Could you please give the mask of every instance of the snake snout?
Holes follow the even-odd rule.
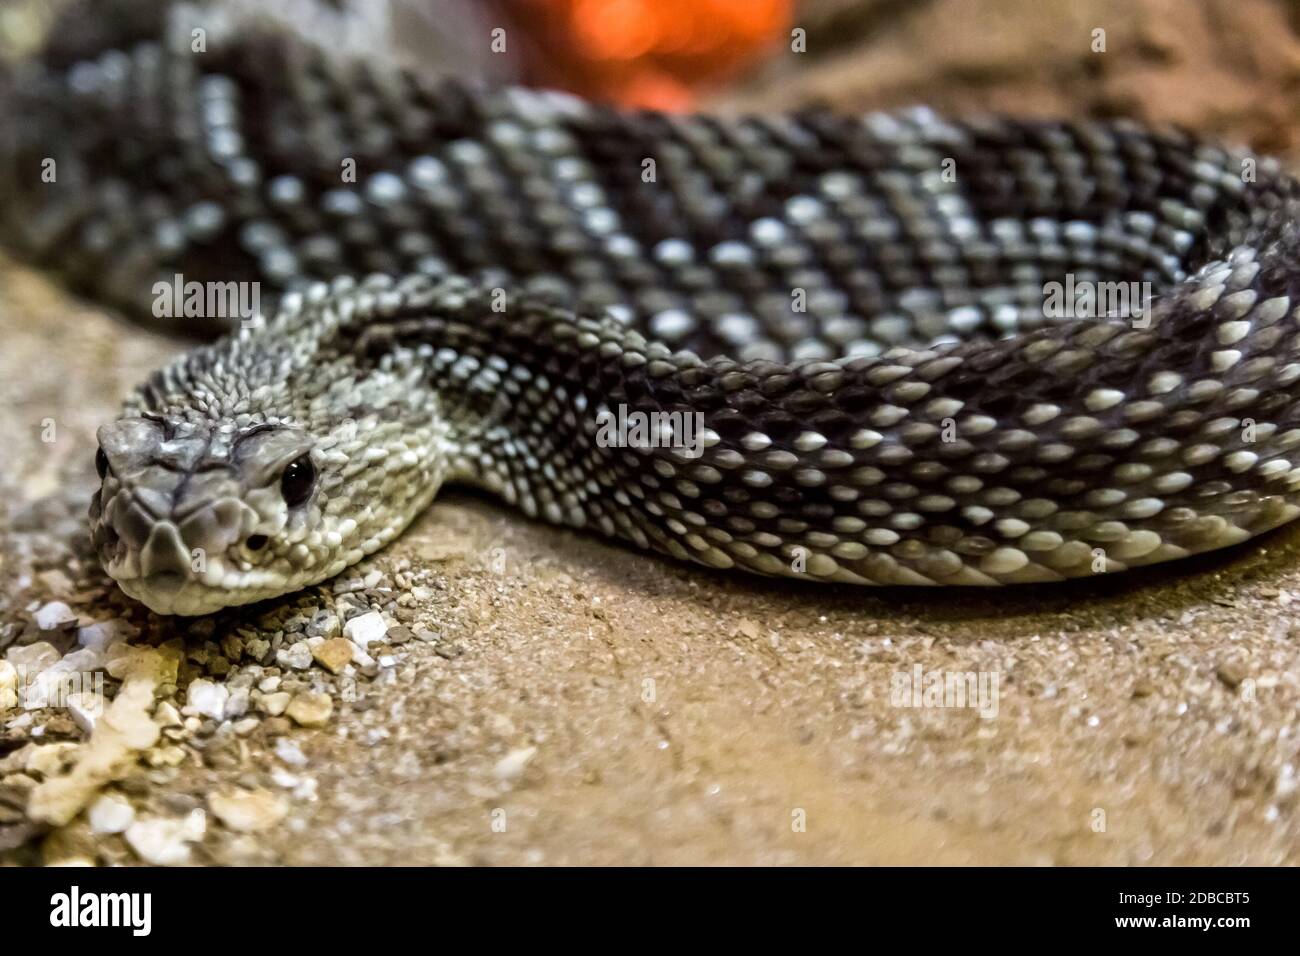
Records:
[[[214,502],[188,515],[178,527],[186,547],[193,551],[198,551],[211,555],[218,555],[242,541],[251,534],[259,519],[257,513],[250,507],[237,499],[227,497]]]
[[[154,526],[141,553],[141,574],[147,577],[169,574],[183,575],[190,570],[189,554],[184,545],[175,526],[169,522],[160,522]]]
[[[105,515],[110,533],[105,539],[114,545],[119,540],[139,557],[138,573],[142,577],[174,575],[185,577],[200,574],[207,563],[248,538],[258,522],[258,514],[237,498],[226,496],[184,509],[156,507],[163,503],[155,496],[136,490],[122,506],[113,507]]]

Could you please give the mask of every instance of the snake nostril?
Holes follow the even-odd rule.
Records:
[[[249,537],[246,542],[246,547],[252,551],[259,551],[267,544],[268,540],[266,535],[256,534]]]

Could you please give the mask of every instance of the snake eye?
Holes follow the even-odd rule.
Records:
[[[283,498],[286,504],[292,508],[304,503],[310,496],[314,488],[316,477],[316,469],[308,454],[304,454],[288,464],[282,473],[280,485]]]
[[[109,465],[107,457],[101,446],[97,449],[95,457],[95,466],[99,477],[102,481],[106,476]]]

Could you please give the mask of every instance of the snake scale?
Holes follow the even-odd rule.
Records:
[[[32,62],[5,79],[0,212],[6,242],[92,296],[147,314],[157,280],[253,283],[275,306],[266,322],[250,322],[155,373],[99,433],[101,486],[89,509],[94,543],[108,574],[158,613],[197,614],[278,595],[328,578],[394,539],[448,482],[483,487],[529,515],[716,568],[870,585],[985,585],[1053,581],[1164,561],[1243,541],[1300,514],[1300,188],[1277,161],[1123,121],[948,120],[923,109],[886,114],[713,117],[618,111],[552,92],[483,88],[374,63],[345,62],[298,38],[250,28],[214,32],[201,54],[174,22],[170,31],[80,57]],[[1048,282],[1149,284],[1151,307],[1136,315],[1056,316],[1044,303]],[[610,415],[683,427],[698,422],[697,445],[601,439]],[[219,321],[206,313],[169,322],[188,333]],[[43,160],[54,159],[58,179],[42,179]]]

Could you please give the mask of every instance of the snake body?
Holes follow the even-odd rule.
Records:
[[[528,514],[713,567],[857,584],[980,585],[1051,581],[1173,559],[1242,541],[1300,513],[1300,188],[1277,161],[1126,122],[947,120],[925,110],[857,117],[822,114],[725,118],[620,112],[555,93],[478,88],[373,64],[344,63],[294,38],[235,30],[196,55],[183,29],[77,62],[36,64],[6,80],[0,209],[6,241],[94,296],[144,312],[160,281],[255,282],[276,311],[154,373],[99,436],[101,485],[90,508],[93,539],[109,575],[156,612],[194,614],[282,594],[327,578],[394,539],[449,481],[484,487]],[[1155,298],[1141,315],[1057,316],[1044,302],[1054,283],[1144,282]],[[638,442],[601,429],[628,417],[652,423]],[[653,439],[697,423],[695,447]],[[207,315],[163,320],[186,332],[220,320]],[[46,158],[57,161],[57,182],[40,178]]]

